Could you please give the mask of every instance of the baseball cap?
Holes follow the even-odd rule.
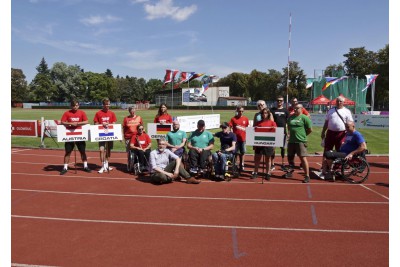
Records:
[[[229,127],[229,124],[227,122],[223,122],[220,126],[221,128],[225,128]]]

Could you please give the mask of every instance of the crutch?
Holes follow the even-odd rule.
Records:
[[[265,159],[265,155],[266,154],[262,153],[262,160],[263,168],[262,166],[263,174],[265,173],[266,165]],[[264,176],[266,175],[262,175],[262,184],[264,184]]]
[[[77,174],[77,166],[76,151],[76,143],[74,143],[74,156],[75,160],[74,164],[75,174]]]

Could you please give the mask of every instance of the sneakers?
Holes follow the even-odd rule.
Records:
[[[107,166],[108,171],[112,171],[113,169],[113,168],[108,166],[108,168]]]
[[[302,183],[308,183],[310,181],[310,177],[309,176],[305,176],[304,181],[303,179]]]
[[[60,173],[60,175],[63,175],[68,172],[68,170],[64,168],[63,169]]]
[[[88,173],[91,173],[91,169],[89,167],[85,167],[83,170]]]
[[[270,181],[271,174],[266,174],[265,177],[266,180],[269,181]]]
[[[105,171],[105,168],[103,167],[97,172],[101,174],[102,173]]]
[[[192,177],[188,179],[187,180],[187,184],[198,184],[201,182],[193,177]]]
[[[257,177],[257,173],[256,172],[252,172],[251,180],[252,179],[256,179]]]
[[[270,170],[273,171],[275,170],[275,166],[276,165],[272,164]]]
[[[194,167],[190,168],[190,173],[197,174],[198,168],[197,167]]]

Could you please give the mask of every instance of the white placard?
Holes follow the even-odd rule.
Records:
[[[197,123],[200,119],[205,121],[205,128],[208,129],[215,129],[220,127],[220,114],[208,114],[206,115],[182,116],[178,116],[177,119],[179,121],[180,125],[180,130],[187,132],[191,132],[197,129]]]
[[[91,142],[113,141],[119,140],[123,140],[121,124],[109,124],[107,128],[105,127],[101,124],[97,125],[91,125],[90,128],[90,138]]]
[[[56,126],[57,132],[57,141],[60,142],[68,142],[85,141],[89,141],[89,134],[90,124],[80,126],[76,127],[67,127],[64,125],[58,125]]]
[[[159,139],[163,137],[165,138],[168,132],[172,130],[172,124],[168,124],[152,123],[148,123],[147,126],[147,133],[150,137],[152,139]],[[180,129],[182,129],[181,126]]]
[[[284,147],[284,129],[283,127],[279,127],[275,128],[275,132],[267,132],[271,130],[271,127],[247,127],[246,130],[246,145],[255,146],[261,146],[280,147]]]

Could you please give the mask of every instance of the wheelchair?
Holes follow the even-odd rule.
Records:
[[[199,171],[197,173],[198,176],[200,173],[201,178],[205,178],[207,179],[211,178],[214,173],[215,173],[214,169],[214,165],[212,157],[212,153],[210,150],[210,155],[207,157],[204,171]],[[191,174],[196,175],[196,174],[191,172],[190,170],[191,168],[190,164],[189,153],[185,152],[187,153],[184,153],[182,159],[184,162],[185,169]],[[200,166],[199,169],[200,170]]]
[[[147,163],[145,166],[142,166],[140,165],[138,156],[135,154],[133,150],[129,150],[128,155],[127,170],[128,172],[138,176],[143,174],[143,168],[146,167],[148,167],[148,162],[146,157],[145,159]]]
[[[337,178],[342,179],[350,183],[355,184],[361,184],[367,180],[370,172],[370,168],[365,156],[369,152],[365,150],[362,154],[354,155],[352,159],[348,160],[344,158],[338,158],[333,160],[331,168],[329,171],[334,181]]]
[[[236,158],[236,154],[229,154],[227,158],[225,172],[225,181],[229,181],[228,182],[232,180],[232,178],[238,178],[240,175],[240,168],[237,163]],[[214,165],[213,166],[214,168]]]

